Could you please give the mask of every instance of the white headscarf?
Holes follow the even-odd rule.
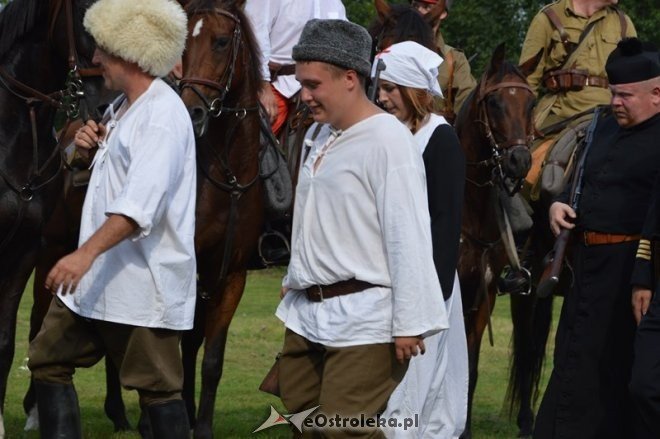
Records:
[[[380,79],[386,80],[401,86],[424,89],[436,96],[443,97],[442,92],[437,79],[438,75],[438,69],[443,60],[436,52],[430,50],[415,42],[407,41],[393,45],[377,54],[372,69],[371,77],[375,77],[378,59],[384,60],[385,68],[380,75]]]

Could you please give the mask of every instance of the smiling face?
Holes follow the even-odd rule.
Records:
[[[322,62],[311,61],[296,63],[296,79],[301,83],[301,99],[308,106],[315,121],[321,123],[328,123],[335,127],[341,128],[343,117],[349,101],[349,89],[356,76],[355,72],[351,70],[344,70]]]

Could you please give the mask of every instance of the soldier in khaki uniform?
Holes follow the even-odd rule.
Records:
[[[539,138],[532,146],[533,156],[532,167],[526,179],[525,191],[533,202],[538,199],[538,183],[542,164],[555,139],[557,133],[576,116],[597,106],[608,104],[611,98],[605,67],[606,59],[622,38],[637,35],[633,23],[616,5],[619,0],[558,0],[541,9],[531,22],[521,52],[520,65],[544,51],[535,71],[526,78],[539,99],[535,111],[535,125]],[[498,284],[500,291],[513,293],[528,291],[528,274],[506,268]],[[515,237],[518,248],[524,247],[530,233],[521,232]],[[529,260],[529,254],[522,258]]]
[[[611,98],[605,71],[605,63],[609,55],[624,36],[637,36],[632,21],[616,7],[617,0],[558,0],[542,9],[532,20],[523,45],[520,60],[521,64],[535,56],[540,50],[544,51],[540,62],[535,71],[527,78],[530,85],[537,93],[539,100],[536,110],[535,123],[539,130],[599,105],[608,104]]]
[[[444,61],[440,66],[438,78],[444,97],[436,99],[436,109],[453,123],[456,115],[469,94],[476,86],[476,79],[472,76],[470,66],[466,56],[463,52],[451,46],[446,44],[440,30],[440,23],[447,18],[451,4],[451,0],[445,0],[440,3],[444,3],[444,9],[434,29],[439,54],[443,57]],[[423,15],[429,13],[433,7],[443,7],[437,5],[438,0],[413,0],[410,4]]]

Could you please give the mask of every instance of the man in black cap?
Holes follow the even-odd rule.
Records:
[[[296,190],[290,263],[283,284],[284,296],[276,314],[287,326],[279,368],[282,402],[291,413],[318,409],[304,422],[307,427],[323,427],[323,437],[383,437],[374,417],[384,410],[391,393],[404,376],[410,357],[424,352],[424,338],[448,327],[443,297],[433,261],[423,162],[410,131],[393,116],[376,107],[366,96],[364,84],[370,70],[371,37],[363,27],[341,20],[312,20],[305,26],[299,42],[293,49],[297,79],[301,85],[301,98],[309,107],[315,121],[305,139],[306,150]]]
[[[657,49],[636,39],[624,39],[608,58],[606,68],[612,93],[611,112],[598,120],[592,145],[586,160],[580,205],[577,214],[568,204],[568,190],[550,207],[550,221],[553,232],[557,235],[561,228],[574,229],[573,261],[574,277],[573,288],[565,297],[556,337],[554,368],[538,414],[534,438],[634,438],[632,404],[628,389],[632,365],[635,321],[630,310],[630,288],[636,251],[660,166],[660,149],[657,144],[660,133],[660,66]]]

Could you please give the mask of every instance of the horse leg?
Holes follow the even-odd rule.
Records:
[[[245,286],[246,276],[246,271],[230,273],[224,284],[224,288],[217,292],[207,304],[205,339],[205,347],[201,371],[202,375],[202,384],[198,416],[194,432],[194,439],[207,439],[212,437],[212,425],[217,389],[222,373],[224,358],[224,353],[229,325],[237,308]]]
[[[468,405],[466,427],[460,439],[471,439],[471,426],[473,399],[478,377],[478,368],[481,343],[484,331],[487,326],[490,317],[489,310],[492,310],[495,303],[496,296],[495,292],[492,288],[488,295],[490,306],[482,301],[477,310],[471,315],[466,318],[466,330],[468,351],[469,371]]]
[[[196,363],[198,353],[204,339],[204,318],[206,310],[204,306],[206,302],[198,297],[195,315],[195,321],[192,330],[184,332],[181,345],[184,376],[182,396],[185,402],[191,429],[195,427],[196,421],[195,384],[196,378]]]
[[[31,246],[29,242],[24,242],[23,247],[28,249],[21,257],[17,257],[11,249],[6,253],[12,256],[2,259],[3,274],[0,280],[0,431],[4,431],[3,416],[8,377],[14,357],[17,314],[21,298],[36,259],[36,244]]]
[[[511,295],[511,311],[513,326],[513,355],[511,361],[507,398],[509,402],[510,414],[518,407],[517,423],[519,430],[518,436],[524,438],[531,437],[533,430],[534,416],[532,408],[532,394],[534,387],[534,363],[535,352],[533,332],[534,316],[537,299],[535,295],[524,296],[518,295]]]

